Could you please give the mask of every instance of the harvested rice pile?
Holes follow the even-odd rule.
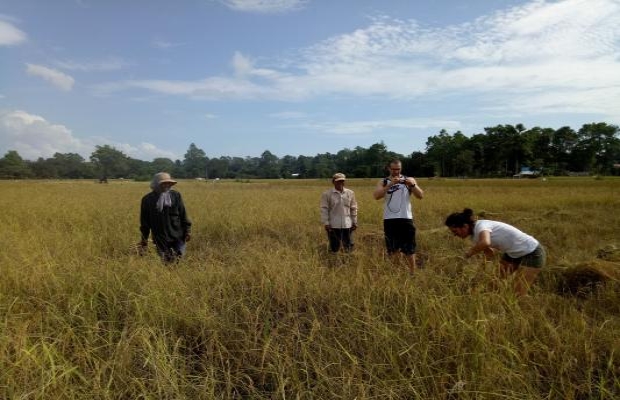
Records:
[[[593,293],[602,286],[610,282],[620,283],[620,249],[613,245],[609,245],[601,249],[597,253],[598,258],[588,262],[581,263],[563,270],[557,280],[558,281],[557,290],[560,294],[585,297]]]
[[[604,260],[616,262],[620,262],[620,248],[619,248],[615,245],[608,245],[598,250],[597,255],[598,258]]]

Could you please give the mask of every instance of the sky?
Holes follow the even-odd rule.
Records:
[[[0,157],[12,149],[28,160],[52,157],[54,153],[78,153],[87,160],[97,145],[110,145],[133,158],[149,161],[159,157],[182,160],[192,142],[210,157],[259,157],[266,150],[277,156],[310,156],[384,143],[389,150],[405,155],[425,150],[427,139],[443,130],[471,135],[500,124],[522,124],[526,127],[578,128],[592,122],[620,123],[620,0],[213,0],[0,0]]]

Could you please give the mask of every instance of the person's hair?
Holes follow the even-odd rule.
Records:
[[[461,212],[456,212],[451,214],[446,218],[445,225],[449,227],[462,227],[466,225],[472,225],[475,223],[475,219],[474,214],[472,209],[466,208]]]
[[[388,165],[388,169],[391,165],[396,164],[400,164],[402,167],[402,162],[398,159],[394,159],[390,161]]]

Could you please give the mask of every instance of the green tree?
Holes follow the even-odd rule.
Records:
[[[242,174],[245,168],[245,162],[244,158],[240,157],[232,157],[229,161],[228,174],[227,178],[238,178],[242,177]]]
[[[554,131],[550,146],[551,158],[553,160],[554,168],[554,174],[562,175],[568,172],[572,168],[571,164],[573,156],[573,152],[578,141],[578,135],[573,129],[567,126],[564,126]]]
[[[468,142],[467,148],[473,152],[473,175],[479,177],[489,175],[493,169],[488,167],[492,164],[488,161],[491,157],[487,154],[491,152],[489,136],[480,133],[472,136]]]
[[[435,167],[435,175],[442,176],[452,176],[461,175],[468,171],[473,171],[473,152],[459,158],[459,154],[466,150],[468,138],[458,130],[454,135],[450,135],[446,130],[442,129],[438,135],[429,137],[426,142],[427,154],[429,160]]]
[[[545,128],[535,127],[528,130],[524,133],[525,139],[531,149],[531,155],[530,159],[524,161],[527,165],[536,170],[541,171],[554,172],[556,162],[552,154],[552,145],[554,133],[554,130],[550,128]]]
[[[297,158],[291,155],[285,155],[280,162],[280,176],[287,178],[291,178],[293,174],[299,173],[297,169]]]
[[[432,164],[428,162],[426,154],[422,152],[417,151],[412,153],[409,157],[404,158],[402,161],[403,171],[407,171],[408,175],[419,177],[430,177],[434,176],[434,168]]]
[[[617,137],[619,132],[618,126],[601,123],[584,124],[578,132],[579,141],[576,147],[587,169],[598,174],[610,174],[614,163],[620,155],[620,139]]]
[[[387,146],[382,142],[371,145],[365,152],[363,161],[362,159],[362,165],[367,166],[367,171],[364,177],[377,177],[384,176],[386,168],[391,159],[395,158],[392,153],[388,152]]]
[[[63,178],[75,179],[86,178],[93,178],[93,172],[85,162],[85,160],[81,155],[74,153],[60,153],[56,152],[53,156],[50,162],[56,170],[59,176]]]
[[[297,159],[297,166],[296,171],[300,174],[299,177],[302,178],[308,178],[312,177],[311,173],[313,162],[314,159],[312,157],[300,155]]]
[[[532,144],[527,141],[527,137],[522,133],[527,130],[521,123],[516,125],[501,125],[485,128],[486,133],[490,136],[492,145],[491,154],[497,154],[494,158],[493,163],[497,172],[501,176],[510,176],[519,172],[521,166],[525,160],[531,159]]]
[[[5,178],[20,179],[27,178],[32,176],[32,172],[27,162],[14,150],[9,150],[0,161],[0,178]]]
[[[335,156],[329,153],[324,153],[322,154],[317,154],[312,160],[312,164],[310,169],[308,172],[308,177],[315,178],[326,178],[331,177],[336,169]]]
[[[194,143],[191,143],[188,150],[185,154],[183,162],[183,177],[189,178],[206,177],[206,169],[208,160],[204,151],[196,146]]]
[[[280,168],[278,156],[273,155],[270,151],[266,150],[261,154],[258,164],[258,169],[257,174],[259,178],[280,178]]]
[[[348,157],[347,166],[349,168],[345,169],[353,176],[358,177],[368,177],[372,176],[372,166],[368,164],[367,157],[367,149],[360,146],[356,146],[354,150],[349,153]],[[384,172],[385,165],[383,165],[379,176],[383,176]]]
[[[30,168],[33,174],[33,177],[40,179],[45,179],[58,178],[60,177],[56,167],[53,163],[53,158],[46,159],[39,157],[36,161],[30,164]]]
[[[208,167],[207,167],[209,175],[208,177],[213,179],[214,178],[225,178],[229,177],[229,169],[231,158],[229,157],[222,157],[218,158],[213,158],[208,161]]]
[[[150,174],[154,175],[159,172],[167,172],[174,175],[175,163],[171,159],[162,157],[160,158],[155,158],[151,163],[150,170]]]
[[[109,145],[102,145],[104,146],[97,145],[95,151],[91,154],[90,159],[100,176],[100,177],[115,178],[119,178],[127,176],[130,171],[130,158],[125,155],[124,153]]]

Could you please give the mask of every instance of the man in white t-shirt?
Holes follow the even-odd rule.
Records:
[[[405,257],[410,273],[414,273],[416,266],[416,242],[415,238],[416,230],[413,220],[413,214],[410,199],[411,195],[422,200],[424,192],[418,184],[415,178],[401,175],[402,165],[400,160],[394,160],[389,163],[390,176],[381,180],[377,185],[372,195],[376,200],[384,199],[384,208],[383,215],[385,240],[387,253],[394,260],[402,253]]]

